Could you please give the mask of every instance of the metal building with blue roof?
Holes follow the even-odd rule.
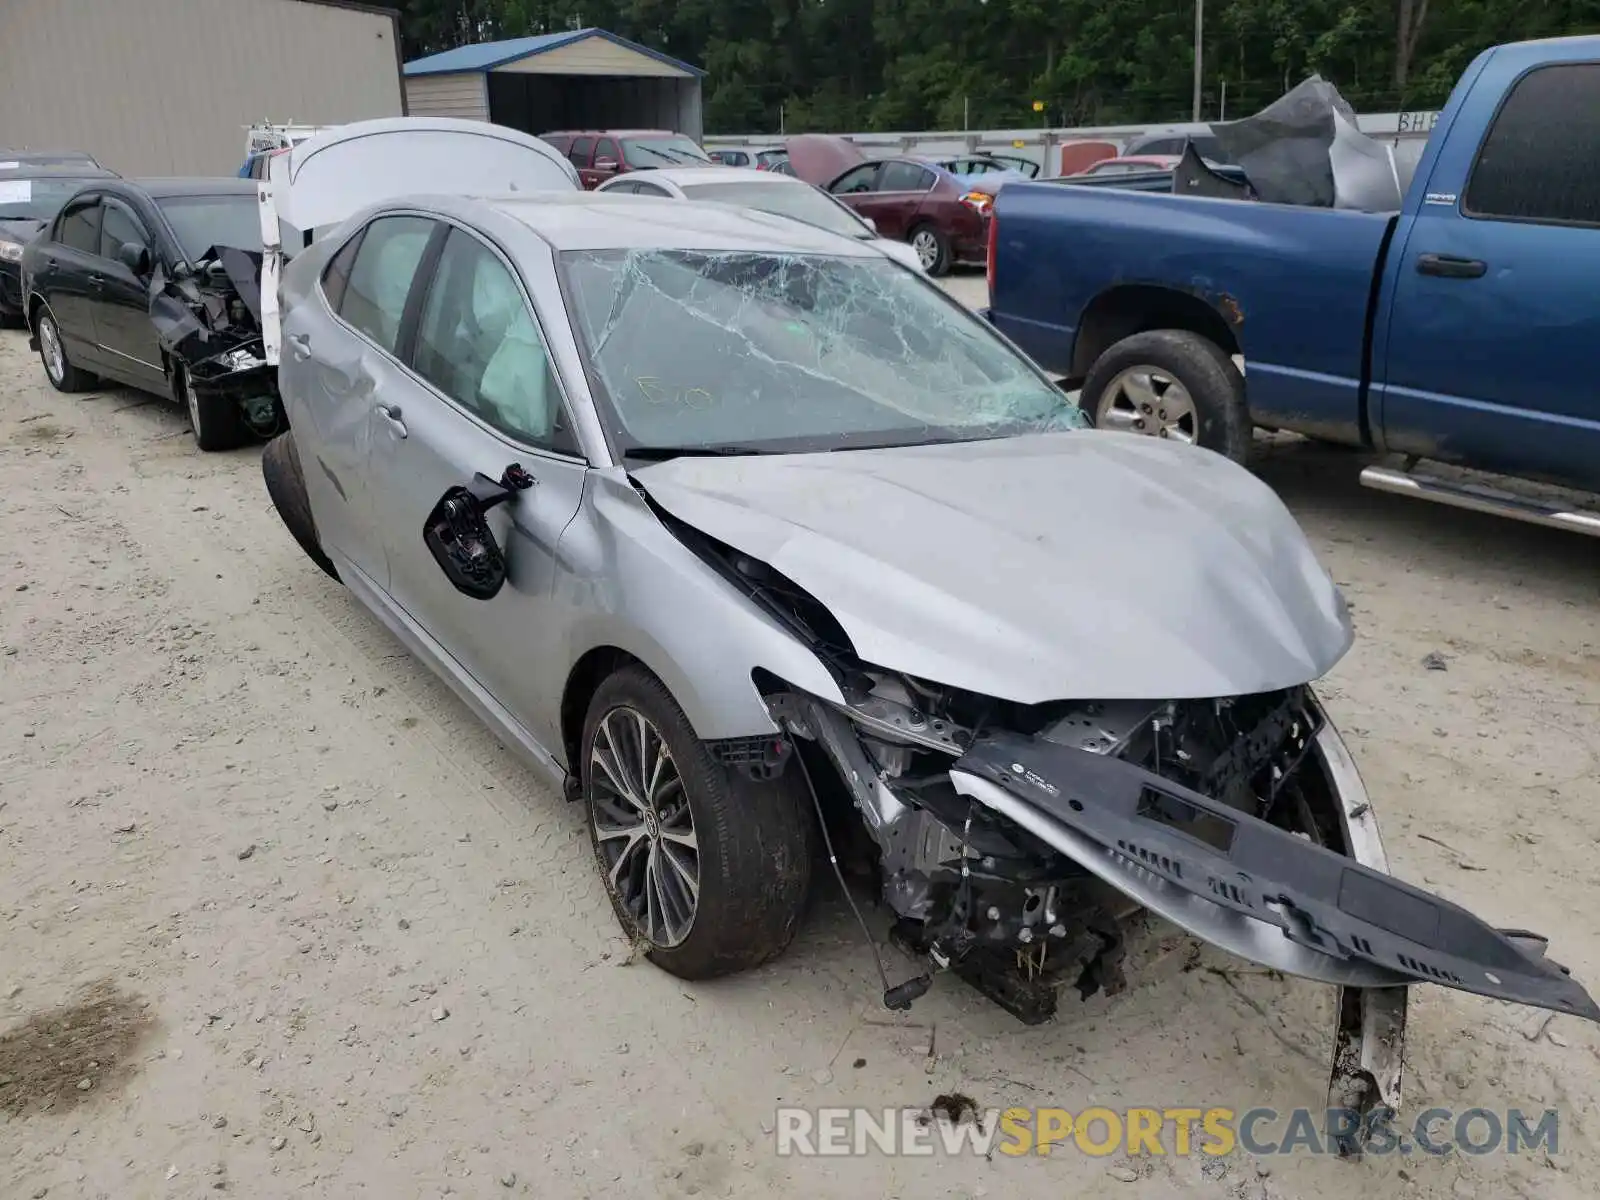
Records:
[[[599,28],[583,29],[463,46],[406,62],[403,69],[408,113],[491,121],[535,134],[557,129],[655,128],[683,133],[698,141],[702,135],[702,69]]]

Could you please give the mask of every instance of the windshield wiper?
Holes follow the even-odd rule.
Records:
[[[645,445],[628,447],[624,453],[624,457],[652,461],[664,461],[680,457],[711,456],[747,456],[774,453],[774,451],[759,447],[739,444],[720,444],[716,445],[695,445],[673,446]]]

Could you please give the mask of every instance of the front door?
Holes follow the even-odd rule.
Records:
[[[93,298],[95,329],[107,362],[130,384],[163,393],[167,391],[159,341],[150,313],[149,274],[140,276],[119,260],[122,245],[141,246],[153,264],[155,243],[139,217],[122,202],[109,198],[104,202],[100,239],[100,284]]]
[[[905,240],[926,195],[935,182],[934,171],[915,163],[903,160],[890,160],[885,163],[872,193],[863,197],[855,206],[858,212],[874,221],[880,236],[897,240]]]
[[[1600,487],[1600,394],[1593,385],[1594,349],[1600,342],[1600,308],[1594,303],[1594,282],[1600,275],[1600,199],[1586,177],[1589,150],[1600,144],[1600,62],[1542,66],[1520,78],[1495,114],[1497,95],[1481,97],[1482,115],[1463,109],[1455,124],[1494,120],[1480,146],[1455,135],[1444,142],[1403,246],[1398,246],[1385,362],[1375,394],[1387,449],[1447,460],[1466,460],[1486,469],[1557,477],[1591,489]],[[1459,198],[1443,180],[1466,180]]]
[[[388,554],[390,594],[465,671],[543,741],[550,733],[541,726],[541,695],[550,685],[527,666],[543,657],[535,643],[546,629],[559,538],[578,510],[588,468],[572,441],[560,390],[533,307],[509,262],[479,238],[458,228],[450,231],[423,297],[409,358],[413,372],[400,399],[400,423],[383,431],[375,441],[371,475]],[[423,541],[428,516],[444,492],[481,474],[497,480],[515,462],[535,478],[535,485],[489,513],[490,525],[505,556],[509,577],[498,595],[484,602],[455,591]]]
[[[410,380],[396,353],[407,302],[430,239],[441,227],[426,217],[397,215],[377,217],[333,255],[319,283],[325,305],[311,301],[287,307],[283,320],[283,346],[279,370],[281,392],[293,405],[288,412],[314,517],[325,549],[350,561],[378,587],[387,585],[388,567],[381,525],[383,514],[375,512],[370,461],[375,441],[393,428]]]

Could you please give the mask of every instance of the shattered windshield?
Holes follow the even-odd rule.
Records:
[[[685,182],[679,183],[687,198],[733,204],[795,219],[826,230],[859,240],[873,239],[876,235],[851,210],[809,185],[796,183],[792,185],[763,182]]]
[[[196,262],[214,247],[232,247],[259,252],[262,247],[257,198],[253,191],[234,194],[170,196],[159,198],[157,202],[177,238],[185,258]]]
[[[65,178],[53,177],[46,179],[0,179],[0,221],[25,220],[45,222],[51,220],[70,197],[86,185],[95,182],[95,178]]]
[[[622,451],[779,452],[930,443],[1077,428],[1087,423],[1071,400],[977,318],[918,277],[883,259],[744,251],[648,250],[566,251],[561,258],[575,323]]]
[[[662,167],[710,165],[711,160],[693,140],[682,136],[642,139],[624,138],[621,143],[625,164],[631,167]]]

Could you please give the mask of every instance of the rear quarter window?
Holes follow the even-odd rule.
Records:
[[[1463,208],[1470,217],[1565,224],[1600,225],[1600,63],[1574,63],[1538,67],[1522,77],[1510,91],[1485,136],[1467,186]]]

